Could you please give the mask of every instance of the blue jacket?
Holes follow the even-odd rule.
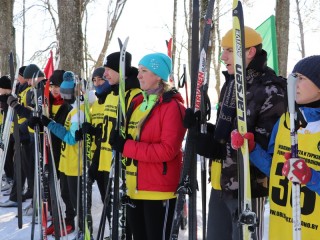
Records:
[[[279,126],[279,120],[274,127],[271,135],[267,151],[263,150],[261,146],[257,143],[254,150],[250,154],[250,161],[258,168],[264,173],[268,176],[270,176],[270,170],[272,162],[272,156],[274,151],[276,135],[277,135]],[[319,121],[320,125],[320,108],[310,108],[302,107],[301,110],[305,116],[305,120],[309,123]],[[312,169],[311,168],[312,174],[311,180],[306,185],[309,189],[319,194],[320,196],[320,172]]]

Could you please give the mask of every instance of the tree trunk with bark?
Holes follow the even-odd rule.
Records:
[[[286,77],[287,75],[288,50],[289,42],[289,29],[290,7],[290,1],[288,0],[277,0],[276,3],[276,31],[277,35],[278,51],[279,73],[279,75]]]
[[[9,0],[1,2],[0,11],[0,66],[0,72],[1,76],[10,74],[9,73],[9,61],[8,63],[9,55],[10,51],[13,51],[14,55],[15,53],[15,29],[13,25],[13,10],[14,0]]]
[[[82,0],[67,1],[63,0],[58,0],[59,27],[60,27],[59,43],[60,51],[60,68],[69,71],[73,71],[75,74],[80,76],[83,69],[83,51],[84,53],[83,44],[83,38],[81,25],[82,21],[81,15],[82,11]]]

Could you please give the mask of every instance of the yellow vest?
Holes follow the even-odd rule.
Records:
[[[31,88],[29,85],[28,87],[18,94],[19,101],[22,106],[27,107],[27,101],[26,99],[27,93]],[[18,124],[24,123],[23,122],[27,119],[26,118],[22,118],[18,117]]]
[[[63,172],[65,175],[70,176],[78,176],[78,169],[79,156],[78,154],[80,149],[80,176],[82,173],[82,159],[83,147],[81,144],[79,148],[79,142],[78,142],[74,145],[70,145],[62,141],[61,148],[61,154],[59,166],[59,171]],[[69,131],[71,126],[71,118],[77,114],[77,110],[78,109],[74,108],[68,114],[64,125],[67,131]],[[84,106],[82,103],[80,106],[80,110],[84,112]],[[81,141],[80,144],[82,143]]]
[[[270,174],[270,188],[269,188],[270,204],[269,239],[276,240],[292,239],[292,218],[291,195],[292,183],[284,176],[282,176],[282,168],[285,160],[283,154],[291,150],[290,135],[290,130],[284,127],[284,114],[281,118],[275,143],[275,147]],[[320,198],[318,194],[308,189],[305,185],[301,185],[301,193],[300,198],[301,212],[302,234],[301,239],[312,240],[320,240]],[[298,153],[299,157],[305,159],[308,166],[318,171],[320,170],[320,152],[318,148],[319,138],[320,140],[320,132],[315,133],[303,134],[298,134]],[[289,126],[289,117],[287,114],[287,126]]]
[[[101,130],[103,130],[102,128],[104,121],[104,115],[105,103],[103,104],[99,104],[97,99],[93,104],[91,110],[91,124],[95,127],[101,127]],[[92,157],[97,147],[97,145],[95,136],[92,136],[91,143],[91,155]],[[104,167],[106,164],[106,160],[103,164]],[[101,158],[100,160],[102,160]]]
[[[54,118],[61,106],[62,105],[52,105],[52,117]]]
[[[119,96],[112,93],[107,95],[105,102],[104,117],[102,131],[102,139],[100,153],[100,161],[98,170],[101,171],[110,171],[112,156],[112,149],[109,143],[109,138],[111,131],[115,128],[116,124],[117,115],[117,111],[119,100]],[[125,95],[128,100],[127,101],[127,109],[129,105],[130,105],[131,101],[134,97],[135,96],[141,92],[141,90],[139,89],[132,89],[127,91]]]

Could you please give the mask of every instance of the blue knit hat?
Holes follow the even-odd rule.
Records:
[[[294,66],[293,73],[299,73],[307,77],[308,78],[320,89],[320,55],[314,55],[302,59]]]
[[[172,62],[170,58],[166,55],[162,53],[153,53],[145,56],[140,60],[139,65],[142,65],[155,74],[160,77],[163,81],[167,82],[172,69]]]
[[[72,99],[72,98],[74,95],[75,77],[74,73],[71,71],[66,71],[63,75],[63,81],[60,86],[60,93],[62,98],[67,99]]]

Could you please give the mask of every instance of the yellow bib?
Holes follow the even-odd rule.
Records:
[[[81,145],[79,149],[79,145],[78,141],[75,145],[71,145],[67,144],[63,141],[62,140],[61,149],[61,154],[59,166],[59,171],[63,172],[65,175],[70,176],[78,176],[78,169],[79,156],[78,154],[80,150],[80,173],[82,173],[82,153],[83,145],[82,147]],[[74,108],[68,114],[64,125],[67,131],[69,131],[71,126],[71,118],[77,114],[77,110],[78,109]],[[82,104],[81,103],[80,108],[83,112],[84,110],[84,105]]]
[[[270,186],[269,190],[270,202],[270,208],[269,239],[276,240],[292,239],[292,218],[291,193],[292,183],[284,176],[282,176],[282,168],[285,160],[283,154],[291,150],[290,137],[290,130],[284,127],[284,114],[281,118],[278,133],[276,138],[275,147],[270,174]],[[320,240],[320,219],[319,215],[320,211],[320,198],[318,194],[308,189],[305,185],[301,185],[301,193],[300,197],[302,229],[302,234],[301,239],[314,240]],[[298,134],[298,156],[306,160],[308,166],[318,171],[320,170],[320,152],[318,147],[320,136],[320,132],[316,133],[308,134]],[[287,114],[287,126],[289,126],[289,117]]]

